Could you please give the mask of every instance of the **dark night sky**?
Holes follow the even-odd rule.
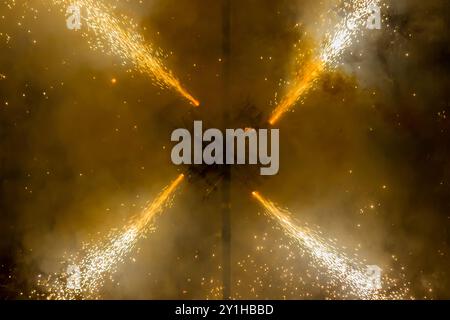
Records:
[[[284,207],[288,207],[299,221],[320,227],[322,232],[350,250],[358,248],[358,255],[397,274],[404,273],[414,298],[450,298],[450,182],[449,5],[447,0],[384,0],[391,6],[382,10],[386,20],[381,31],[374,31],[344,53],[341,68],[322,75],[314,91],[280,121],[280,173],[273,177],[260,177],[254,168],[233,168],[231,185],[232,249],[232,291],[235,298],[327,298],[314,277],[321,275],[301,256],[285,259],[295,248],[285,249],[286,237],[259,213],[261,209],[249,194],[254,188]],[[155,87],[147,76],[126,70],[119,59],[90,49],[80,32],[66,30],[64,15],[47,1],[31,1],[38,14],[22,7],[23,0],[10,9],[7,0],[1,0],[0,11],[0,298],[24,298],[34,286],[37,275],[57,271],[63,251],[73,251],[88,237],[121,225],[184,169],[173,166],[170,160],[170,133],[177,127],[190,127],[193,120],[203,120],[207,127],[223,127],[222,78],[222,15],[220,1],[176,0],[122,1],[118,9],[135,18],[144,37],[168,54],[164,62],[203,105],[195,110],[171,90]],[[105,298],[220,298],[217,288],[221,284],[220,217],[221,188],[220,172],[212,168],[203,175],[193,175],[178,193],[173,207],[156,219],[154,232],[140,242],[135,262],[127,261],[103,291]],[[320,15],[332,14],[335,1],[293,0],[233,0],[231,35],[231,99],[228,108],[233,127],[263,126],[274,105],[275,95],[282,96],[286,89],[284,83],[294,76],[298,51],[314,48],[313,34],[320,33]]]

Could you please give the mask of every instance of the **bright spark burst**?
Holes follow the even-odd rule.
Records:
[[[131,19],[124,15],[116,17],[113,12],[113,6],[105,3],[100,0],[51,0],[55,5],[62,6],[65,10],[68,5],[75,5],[83,10],[82,19],[84,28],[85,25],[91,33],[83,33],[88,38],[91,49],[99,49],[106,53],[118,56],[122,59],[123,63],[131,62],[135,70],[148,75],[162,88],[168,87],[175,90],[197,108],[201,103],[196,99],[183,87],[178,79],[164,65],[161,59],[163,55],[160,50],[156,50],[150,45],[145,43],[144,37],[137,32],[137,27]]]
[[[106,279],[111,278],[116,271],[118,267],[135,248],[139,239],[144,238],[152,226],[152,222],[155,216],[171,205],[174,193],[184,178],[183,173],[159,194],[155,200],[146,207],[140,215],[135,217],[128,225],[119,230],[112,230],[103,241],[97,242],[85,243],[80,253],[68,257],[63,264],[70,270],[75,271],[74,273],[66,271],[62,273],[53,275],[46,279],[39,279],[38,285],[43,288],[48,292],[43,296],[47,299],[67,300],[70,299],[98,299],[100,291],[104,284]]]
[[[269,124],[274,125],[281,117],[285,113],[291,109],[297,101],[298,101],[313,88],[322,73],[326,70],[332,70],[336,68],[344,51],[362,34],[369,16],[373,7],[379,5],[380,0],[357,0],[351,1],[352,11],[348,18],[343,19],[333,28],[334,32],[330,32],[325,35],[325,40],[319,51],[318,56],[304,68],[303,72],[299,73],[296,78],[293,86],[273,111],[269,120]]]
[[[316,267],[320,267],[326,270],[328,275],[335,284],[341,284],[343,289],[352,295],[362,299],[405,299],[408,289],[405,285],[396,291],[391,289],[398,285],[396,280],[387,277],[383,277],[383,282],[384,288],[378,290],[373,284],[373,280],[366,272],[366,266],[361,262],[354,258],[350,257],[340,250],[334,245],[325,239],[317,232],[306,226],[300,226],[295,223],[291,217],[289,212],[276,206],[274,203],[266,199],[257,192],[253,192],[252,194],[264,208],[266,215],[277,222],[281,227],[285,234],[295,241],[298,245],[308,253],[312,259],[312,266]]]

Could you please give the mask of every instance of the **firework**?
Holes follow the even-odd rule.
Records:
[[[112,277],[121,263],[123,263],[125,258],[132,253],[136,247],[138,240],[144,237],[152,227],[152,222],[155,216],[160,213],[171,204],[174,193],[184,178],[182,174],[175,180],[157,196],[155,200],[146,207],[141,214],[133,218],[128,225],[119,230],[112,230],[103,241],[87,243],[83,244],[82,250],[78,253],[66,258],[62,265],[66,267],[65,271],[59,274],[55,274],[44,280],[39,278],[38,285],[43,288],[47,293],[42,296],[48,299],[98,299],[100,290],[107,279]]]
[[[98,0],[51,0],[53,4],[66,7],[73,5],[85,10],[82,16],[83,24],[91,32],[84,32],[84,36],[88,39],[91,49],[97,49],[109,54],[120,57],[123,63],[131,63],[135,70],[150,76],[159,87],[164,88],[171,88],[175,90],[183,97],[196,107],[200,105],[199,101],[192,96],[181,84],[179,80],[174,76],[170,70],[166,68],[162,62],[163,53],[159,50],[154,49],[151,45],[145,43],[143,36],[138,33],[136,24],[129,18],[124,15],[116,17],[113,12],[114,8],[110,5]]]
[[[293,85],[281,101],[274,110],[269,120],[270,125],[274,125],[284,113],[290,110],[294,105],[298,101],[313,88],[322,73],[326,70],[332,70],[336,68],[345,49],[351,46],[353,42],[361,35],[365,27],[372,8],[379,5],[379,0],[357,0],[351,2],[351,12],[348,17],[343,19],[333,28],[334,32],[327,33],[324,41],[314,61],[307,64],[303,71],[297,75]]]
[[[257,192],[251,193],[265,209],[265,214],[277,222],[285,234],[304,250],[312,259],[312,266],[324,269],[331,280],[331,285],[338,285],[350,295],[363,299],[404,299],[408,290],[406,286],[393,290],[392,288],[398,285],[396,280],[387,277],[383,277],[383,283],[384,287],[380,289],[374,286],[374,280],[367,272],[367,267],[360,261],[355,258],[350,257],[332,243],[323,238],[320,233],[306,226],[300,226],[293,221],[289,212],[276,206],[276,205],[262,196]]]

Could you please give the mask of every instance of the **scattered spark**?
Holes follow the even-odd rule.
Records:
[[[332,243],[323,238],[320,233],[306,226],[301,226],[295,223],[291,217],[288,211],[280,208],[270,201],[264,198],[257,192],[252,192],[253,197],[263,206],[266,215],[277,222],[287,236],[308,253],[312,261],[311,265],[316,268],[319,267],[323,268],[334,284],[341,284],[341,288],[350,294],[362,299],[405,299],[409,288],[402,286],[397,290],[392,290],[392,287],[398,285],[397,281],[386,276],[383,277],[384,288],[378,290],[373,284],[373,279],[366,273],[367,267],[358,259],[349,257],[344,251],[339,249]]]
[[[301,96],[311,89],[315,82],[318,78],[324,67],[324,64],[320,62],[312,62],[307,65],[304,69],[304,71],[301,76],[298,76],[296,83],[290,92],[284,98],[281,102],[276,108],[272,114],[269,123],[270,125],[274,125],[278,121],[282,115],[290,109]]]
[[[322,73],[326,70],[332,70],[336,68],[344,51],[354,42],[363,31],[367,19],[370,13],[370,8],[379,4],[379,0],[356,0],[351,2],[353,10],[350,15],[353,26],[349,27],[349,20],[344,18],[333,28],[334,32],[326,34],[324,42],[320,49],[317,57],[304,68],[303,72],[299,73],[296,78],[292,87],[274,110],[269,120],[269,124],[274,125],[281,117],[285,113],[291,109],[297,101],[298,101],[313,88]]]
[[[49,299],[63,300],[76,299],[99,299],[99,293],[105,282],[109,278],[116,272],[119,264],[123,263],[126,257],[130,255],[135,248],[138,240],[144,237],[152,227],[152,222],[155,216],[171,205],[174,193],[185,177],[182,173],[166,188],[157,196],[155,200],[146,207],[141,214],[133,218],[131,222],[123,228],[119,230],[112,230],[103,241],[84,243],[82,249],[79,253],[69,256],[63,264],[68,269],[62,273],[52,275],[46,279],[38,278],[38,286],[43,287],[46,293],[40,296]],[[68,270],[77,271],[72,274]]]
[[[199,106],[200,102],[196,99],[183,87],[178,79],[164,65],[161,59],[162,54],[159,50],[155,50],[151,45],[145,43],[144,37],[137,32],[135,23],[131,19],[124,15],[116,17],[113,12],[115,7],[98,0],[51,0],[55,5],[64,6],[75,5],[81,8],[85,13],[82,17],[83,23],[91,33],[84,32],[84,36],[88,38],[91,49],[98,49],[106,53],[118,56],[122,59],[123,63],[131,62],[135,70],[151,76],[154,81],[162,88],[168,87],[173,89],[195,106]]]

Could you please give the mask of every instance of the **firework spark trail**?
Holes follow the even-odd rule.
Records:
[[[105,3],[100,0],[49,0],[54,4],[62,7],[65,9],[70,5],[75,5],[84,10],[83,22],[94,35],[92,38],[86,33],[83,34],[89,39],[90,48],[94,49],[98,49],[121,58],[123,63],[131,62],[135,69],[144,74],[150,75],[155,82],[162,88],[167,87],[175,90],[192,104],[197,107],[201,104],[181,85],[179,80],[164,66],[161,60],[162,53],[146,43],[143,37],[137,32],[135,23],[127,17],[123,15],[116,17],[113,13],[113,6]]]
[[[363,33],[367,19],[371,12],[371,8],[379,5],[380,0],[356,0],[351,2],[352,7],[351,16],[351,20],[344,18],[333,28],[334,32],[327,33],[324,42],[319,51],[318,57],[312,62],[308,63],[302,72],[297,75],[293,86],[273,111],[269,120],[269,124],[274,125],[281,117],[285,113],[291,109],[297,101],[298,101],[313,88],[323,71],[327,70],[331,70],[336,68],[345,49],[351,46],[354,40]],[[349,20],[352,24],[352,28],[349,28]]]
[[[84,299],[99,299],[99,293],[106,279],[111,278],[117,269],[119,264],[123,263],[125,258],[132,253],[136,246],[139,239],[144,238],[152,226],[152,222],[155,216],[160,213],[167,207],[171,205],[171,201],[177,188],[184,179],[184,175],[182,173],[148,206],[126,226],[122,229],[118,230],[112,230],[104,240],[100,242],[85,243],[80,253],[68,257],[64,264],[73,270],[77,270],[77,274],[68,274],[69,272],[54,275],[46,279],[38,281],[38,285],[45,288],[47,292],[44,298],[63,300],[83,298]],[[74,287],[69,286],[70,277],[77,276],[78,285]]]
[[[349,294],[364,299],[404,299],[407,291],[406,287],[396,290],[376,289],[373,285],[373,281],[366,273],[366,268],[363,263],[354,258],[348,256],[331,243],[323,238],[319,233],[305,226],[300,226],[294,223],[288,211],[279,208],[273,203],[262,196],[257,192],[251,193],[265,209],[265,214],[276,221],[281,226],[283,231],[309,254],[313,260],[312,266],[319,266],[325,269],[332,280],[334,284],[342,284]],[[383,277],[384,285],[392,287],[396,285],[396,281],[387,277]]]

